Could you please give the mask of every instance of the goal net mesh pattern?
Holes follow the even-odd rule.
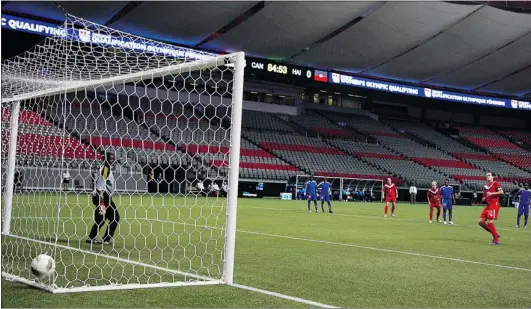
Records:
[[[234,88],[238,63],[242,66],[243,53],[221,56],[184,49],[124,33],[68,15],[66,21],[53,36],[21,55],[4,61],[2,65],[2,227],[2,274],[5,278],[17,280],[55,292],[196,284],[214,284],[222,282],[226,255],[227,190],[237,186],[237,175],[230,179],[231,170],[239,167],[230,159],[233,152],[239,153],[239,140],[231,139],[231,130],[234,126],[233,102],[241,87]],[[103,160],[109,153],[114,156],[113,172],[116,190],[112,198],[117,207],[120,218],[111,244],[87,243],[88,234],[94,222],[95,206],[92,201],[94,182]],[[29,272],[32,259],[42,253],[52,256],[57,264],[54,278],[39,281]],[[108,220],[96,239],[100,240],[112,222]],[[201,189],[199,183],[206,182],[217,185]],[[212,161],[223,162],[223,169],[212,165]]]

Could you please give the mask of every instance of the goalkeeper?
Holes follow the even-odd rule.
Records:
[[[113,173],[111,169],[114,159],[113,154],[106,154],[104,164],[100,167],[93,193],[92,201],[95,206],[94,224],[87,239],[87,243],[96,244],[102,243],[95,239],[106,220],[110,220],[103,238],[103,244],[112,244],[112,240],[120,219],[120,216],[112,198],[115,188],[115,181]]]

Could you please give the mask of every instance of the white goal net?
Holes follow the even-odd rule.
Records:
[[[244,54],[216,55],[179,48],[127,34],[68,15],[66,21],[54,37],[49,38],[25,53],[2,63],[2,250],[2,276],[54,292],[62,292],[229,283],[233,281],[235,230],[243,84]],[[48,254],[56,261],[54,277],[38,280],[30,271],[31,260],[40,254]],[[115,187],[109,201],[102,192],[92,193],[99,178]],[[98,216],[101,199],[108,209],[103,216]],[[222,160],[227,168],[219,169],[211,163]]]

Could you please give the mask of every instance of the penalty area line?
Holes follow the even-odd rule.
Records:
[[[507,269],[531,272],[531,269],[512,266],[489,263],[442,256],[411,252],[382,248],[366,246],[356,244],[335,242],[323,240],[319,240],[308,238],[280,235],[246,230],[236,229],[237,233],[241,233],[246,234],[278,238],[310,242],[338,246],[342,246],[354,248],[398,254],[444,260],[487,266]],[[192,226],[215,229],[224,229],[221,227],[214,227],[210,226],[189,224],[182,222],[172,222],[175,224],[186,226]],[[142,218],[141,220],[160,222],[168,222],[170,221],[156,219]],[[71,219],[91,220],[93,219],[81,217],[68,218]],[[126,220],[128,219],[139,220],[139,218],[123,218]],[[22,219],[26,217],[18,217]]]
[[[315,307],[328,308],[341,308],[334,306],[325,304],[309,300],[297,297],[287,295],[279,293],[248,286],[234,283],[229,285],[230,286],[251,291],[261,293],[267,295],[276,297],[288,300],[305,304],[310,305]]]
[[[237,230],[237,232],[262,236],[286,239],[302,241],[325,244],[331,245],[351,247],[356,248],[368,250],[384,252],[407,255],[421,257],[459,262],[501,268],[523,271],[531,272],[531,269],[504,265],[494,264],[476,261],[467,260],[456,258],[441,256],[418,253],[389,249],[374,247],[365,246],[354,244],[334,242],[322,240],[318,240],[306,238],[287,236],[265,233],[250,231],[241,230]]]

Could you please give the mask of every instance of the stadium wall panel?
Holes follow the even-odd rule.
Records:
[[[479,122],[482,125],[488,126],[507,127],[515,128],[524,129],[526,128],[526,121],[522,119],[513,118],[509,118],[511,119],[500,117],[490,116],[484,115],[486,116],[480,116]]]
[[[26,167],[17,167],[16,170],[22,173],[23,177],[22,185],[22,189],[41,190],[60,190],[62,182],[62,170],[58,168]],[[116,180],[116,190],[120,192],[147,192],[147,183],[143,174],[138,172],[128,173],[118,171],[114,171],[114,175]],[[70,169],[69,170],[71,177],[69,188],[73,190],[74,188],[74,180],[79,180],[80,184],[83,188],[82,190],[92,190],[92,178],[91,174],[95,171],[88,170]]]

